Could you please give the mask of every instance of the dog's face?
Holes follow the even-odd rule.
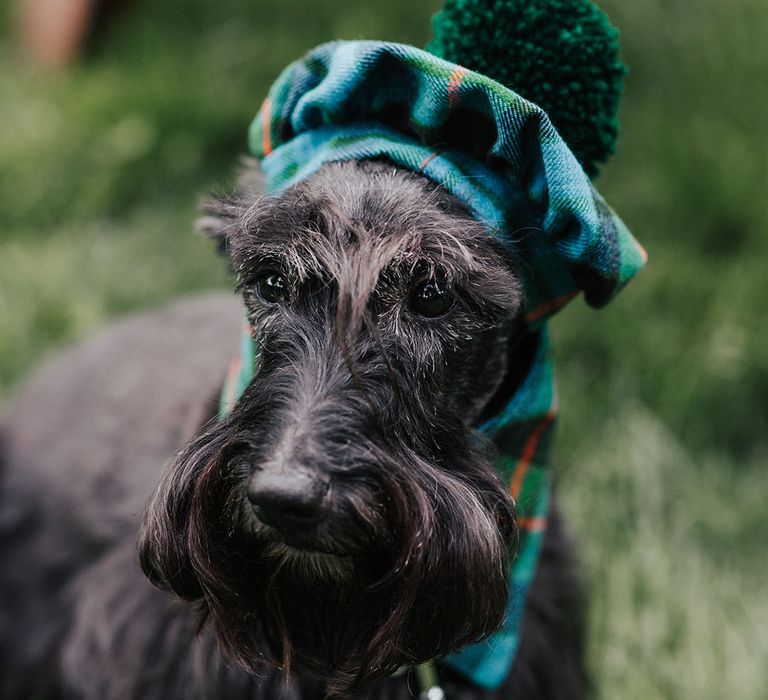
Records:
[[[201,603],[227,653],[250,670],[264,660],[295,666],[328,678],[330,691],[345,691],[410,663],[424,661],[474,641],[499,625],[506,608],[509,559],[516,537],[512,501],[492,468],[490,448],[473,429],[497,397],[505,377],[521,299],[521,288],[508,255],[451,197],[424,179],[380,163],[326,165],[318,174],[275,198],[248,195],[212,204],[207,225],[226,242],[259,354],[255,376],[233,411],[190,445],[169,468],[148,509],[139,543],[144,572],[159,586]]]

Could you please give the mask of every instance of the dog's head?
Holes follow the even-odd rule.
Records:
[[[408,664],[427,660],[478,639],[498,626],[506,610],[509,561],[516,539],[513,502],[491,466],[492,447],[473,429],[508,392],[520,330],[521,287],[509,254],[442,189],[423,178],[384,163],[326,164],[317,174],[274,198],[245,194],[210,204],[206,227],[221,238],[235,270],[258,353],[256,374],[230,415],[212,425],[171,463],[148,508],[140,539],[141,564],[152,582],[187,599],[200,601],[227,653],[248,669],[265,660],[295,666],[327,677],[331,691],[347,690]]]

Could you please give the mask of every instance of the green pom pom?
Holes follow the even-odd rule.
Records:
[[[619,59],[618,34],[602,11],[588,0],[448,0],[444,9],[433,18],[434,38],[426,49],[440,57],[481,73],[505,85],[541,107],[548,115],[587,173],[592,177],[598,173],[598,163],[604,162],[613,151],[618,132],[617,111],[626,68]]]

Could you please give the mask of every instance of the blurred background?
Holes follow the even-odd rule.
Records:
[[[656,698],[766,700],[768,691],[768,248],[768,4],[765,0],[604,0],[601,4],[621,31],[627,77],[618,152],[596,183],[648,250],[651,263],[609,308],[597,314],[578,300],[553,320],[562,413],[557,455],[560,498],[578,540],[591,595],[589,655],[599,698],[633,700]],[[51,68],[72,58],[78,37],[37,45],[38,65],[19,47],[18,11],[10,2],[0,6],[0,403],[8,399],[16,382],[47,353],[82,336],[112,317],[205,289],[228,287],[229,280],[212,247],[191,233],[198,194],[230,188],[236,159],[244,152],[246,129],[279,69],[317,43],[336,38],[379,38],[424,45],[430,37],[430,18],[442,1],[280,0],[138,0],[124,5],[86,41],[84,52],[66,68]]]

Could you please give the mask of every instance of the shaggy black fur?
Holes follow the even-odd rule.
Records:
[[[529,361],[530,337],[517,320],[522,294],[513,263],[500,245],[436,185],[382,163],[332,165],[277,198],[261,197],[245,186],[238,196],[209,204],[204,229],[221,240],[236,272],[252,333],[261,349],[256,377],[226,420],[210,421],[222,371],[237,335],[236,307],[219,299],[188,303],[125,323],[50,365],[15,401],[3,426],[5,464],[0,485],[0,656],[1,698],[173,699],[212,698],[321,698],[329,693],[378,698],[409,698],[409,676],[390,676],[397,668],[434,658],[482,637],[499,625],[506,607],[508,566],[516,543],[515,507],[491,466],[493,450],[471,427],[507,397]],[[498,693],[482,693],[445,668],[440,676],[449,698],[576,699],[583,697],[580,599],[565,537],[555,512],[524,617],[522,643],[511,675]],[[159,464],[186,443],[164,471],[139,527],[138,516],[157,479]],[[176,599],[151,587],[134,564],[137,529],[140,563],[149,579]]]

